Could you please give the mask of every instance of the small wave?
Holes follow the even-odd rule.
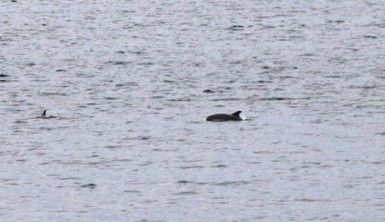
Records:
[[[220,186],[236,186],[248,184],[250,183],[247,181],[227,181],[223,182],[211,183],[211,185]]]
[[[183,191],[175,193],[175,195],[195,195],[200,193],[193,191]]]
[[[290,100],[307,100],[311,98],[309,97],[297,98],[281,97],[264,97],[266,98],[261,98],[258,100],[265,101],[275,101]]]
[[[233,25],[229,27],[228,30],[235,31],[240,31],[244,29],[244,26],[240,25]]]

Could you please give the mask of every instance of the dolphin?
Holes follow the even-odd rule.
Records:
[[[41,116],[37,117],[39,118],[46,119],[56,118],[56,116],[47,116],[47,110],[45,109],[41,115]]]
[[[243,119],[239,116],[241,112],[242,111],[238,111],[231,114],[217,114],[211,115],[206,118],[207,121],[219,122],[228,121],[242,121]]]

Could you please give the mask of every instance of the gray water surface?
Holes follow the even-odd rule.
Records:
[[[303,1],[277,0],[257,1],[199,0],[155,1],[101,0],[96,1],[0,0],[0,221],[7,221],[272,221],[385,221],[385,3],[379,0]],[[231,113],[241,109],[248,121],[219,123],[205,122],[206,116],[216,113]],[[37,118],[44,110],[58,118],[47,119]]]

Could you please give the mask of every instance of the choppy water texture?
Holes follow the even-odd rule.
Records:
[[[380,0],[354,1],[289,1],[279,0],[257,1],[221,1],[207,0],[151,1],[101,0],[95,1],[1,0],[0,7],[0,185],[0,221],[7,221],[305,221],[385,221],[385,2]],[[231,113],[241,109],[249,121],[226,123],[205,122],[205,116],[216,113]],[[44,110],[58,118],[36,118]]]

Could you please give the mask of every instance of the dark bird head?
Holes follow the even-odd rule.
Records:
[[[48,110],[44,110],[41,116],[44,117],[46,117],[46,111]]]

